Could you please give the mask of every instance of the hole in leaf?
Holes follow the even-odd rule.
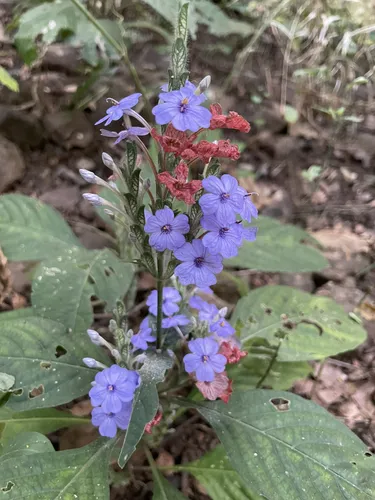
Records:
[[[358,464],[355,462],[351,462],[352,465],[356,466]]]
[[[36,397],[41,396],[44,392],[44,387],[42,384],[37,387],[33,388],[29,393],[28,395],[29,399],[32,399]]]
[[[264,311],[266,313],[264,314],[270,315],[272,313],[272,309],[268,307],[266,307]]]
[[[17,396],[21,396],[23,394],[23,390],[24,389],[21,388],[17,389],[13,391],[12,392],[13,395]]]
[[[283,323],[283,325],[284,327],[290,330],[291,330],[296,327],[296,324],[289,320],[288,320]]]
[[[368,452],[366,452],[363,454],[367,457],[372,457],[373,456],[372,453],[367,451]]]
[[[270,402],[274,407],[276,410],[281,411],[288,411],[290,408],[290,401],[286,399],[282,398],[272,398],[270,401]]]
[[[0,489],[4,492],[7,492],[11,490],[14,486],[16,484],[12,483],[14,482],[8,481],[6,486],[5,486]]]
[[[95,279],[90,275],[88,277],[88,282],[93,285],[97,284],[96,283]]]
[[[40,365],[41,368],[47,369],[47,370],[51,368],[51,366],[52,366],[50,362],[41,362]]]
[[[67,353],[66,349],[63,346],[59,345],[56,348],[55,357],[58,358],[59,358]]]

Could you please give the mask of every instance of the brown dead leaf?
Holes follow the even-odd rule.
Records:
[[[347,260],[353,255],[361,252],[368,253],[369,251],[369,244],[363,236],[353,233],[350,229],[340,226],[336,226],[333,228],[324,229],[312,233],[312,236],[324,247],[328,249],[342,249],[345,253]]]
[[[175,461],[173,456],[168,452],[166,450],[162,450],[156,460],[156,464],[160,467],[170,467],[175,465]],[[166,475],[173,475],[173,471],[166,471]]]
[[[8,262],[0,247],[0,306],[12,291],[12,282],[11,273],[8,267]]]
[[[363,301],[360,305],[358,309],[362,317],[368,321],[375,321],[375,303],[371,303],[366,301]]]

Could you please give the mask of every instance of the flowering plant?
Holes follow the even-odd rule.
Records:
[[[374,497],[373,459],[359,439],[320,407],[293,394],[259,387],[289,388],[293,380],[311,372],[306,360],[321,359],[354,347],[364,340],[366,332],[331,301],[285,287],[262,287],[241,297],[229,321],[227,307],[221,307],[211,288],[224,268],[223,259],[234,259],[243,247],[256,248],[257,228],[249,224],[259,217],[251,196],[232,175],[221,173],[218,158],[239,159],[239,148],[228,140],[212,142],[202,138],[206,130],[229,129],[246,133],[251,129],[247,120],[234,111],[224,114],[219,104],[208,104],[209,76],[195,86],[186,71],[187,4],[181,7],[172,54],[172,65],[168,84],[163,86],[152,112],[156,123],[149,123],[134,109],[142,97],[139,92],[114,102],[97,124],[107,126],[122,119],[125,128],[119,132],[102,129],[101,134],[125,145],[126,152],[120,163],[104,152],[103,161],[112,174],[106,180],[85,169],[80,175],[95,187],[83,197],[99,209],[116,234],[116,253],[109,250],[85,250],[60,215],[35,200],[16,195],[5,195],[0,202],[0,226],[5,252],[15,260],[40,261],[33,273],[32,307],[1,314],[0,375],[0,498],[91,499],[109,499],[108,464],[115,460],[122,469],[139,446],[144,448],[154,480],[154,499],[183,498],[161,473],[149,449],[156,447],[186,409],[197,409],[215,430],[222,444],[196,462],[168,467],[176,472],[190,471],[214,500],[263,497],[273,500],[312,498],[341,499]],[[88,394],[91,407],[90,423],[96,428],[96,440],[82,448],[56,452],[45,434],[66,426],[88,422],[70,412],[52,409]],[[145,270],[153,276],[157,287],[146,297],[144,318],[137,327],[131,313],[135,302],[135,270]],[[108,327],[93,329],[93,296],[111,316]],[[142,137],[154,142],[158,153],[152,156]],[[19,244],[19,228],[28,235],[27,244]],[[303,251],[313,259],[317,254],[306,246]],[[268,252],[277,251],[273,240]]]

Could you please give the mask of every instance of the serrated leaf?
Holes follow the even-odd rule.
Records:
[[[60,214],[49,206],[33,198],[17,194],[9,194],[0,197],[0,239],[2,248],[5,254],[10,261],[42,260],[74,246],[81,247],[81,244]]]
[[[267,340],[271,346],[277,346],[282,338],[278,354],[278,361],[299,361],[320,359],[353,349],[362,343],[366,338],[366,331],[358,324],[349,317],[342,307],[329,298],[312,295],[290,287],[269,285],[252,291],[246,296],[240,299],[233,314],[233,325],[239,320],[244,325],[241,329],[240,337],[245,348],[255,338],[262,338]]]
[[[310,244],[318,244],[310,235],[298,227],[286,224],[282,224],[274,219],[267,217],[260,217],[252,224],[258,227],[257,239],[253,242],[245,242],[239,250],[238,256],[224,261],[226,266],[246,268],[270,272],[308,272],[320,270],[329,266],[328,262],[322,254]]]
[[[74,332],[85,332],[91,325],[93,321],[91,298],[93,296],[105,301],[105,311],[112,311],[116,304],[116,300],[123,297],[129,289],[134,273],[133,266],[118,259],[111,250],[107,249],[89,251],[85,249],[71,248],[56,257],[45,261],[40,265],[34,277],[33,284],[32,302],[36,315],[54,320],[64,324],[69,329]]]
[[[191,406],[197,409],[214,428],[223,445],[232,466],[240,476],[244,484],[256,493],[270,500],[299,500],[303,499],[330,500],[369,500],[375,497],[375,458],[367,455],[367,448],[362,441],[343,424],[319,406],[291,393],[262,390],[256,390],[243,393],[234,393],[228,404],[220,402],[182,402],[182,406]]]
[[[23,457],[26,455],[31,455],[37,453],[53,452],[54,450],[53,446],[50,440],[42,434],[35,432],[22,432],[8,441],[8,443],[1,449],[0,458],[0,466],[4,465],[5,461],[19,457]]]
[[[1,66],[0,67],[0,85],[3,85],[14,92],[19,92],[19,85],[17,81]]]
[[[59,452],[38,453],[8,460],[2,466],[0,472],[0,492],[3,487],[3,496],[8,500],[53,500],[88,499],[109,500],[108,463],[113,441],[106,439],[100,439],[89,445],[82,448]]]
[[[110,361],[102,349],[94,345],[85,337],[68,333],[63,325],[46,319],[35,317],[31,308],[19,315],[19,310],[0,314],[0,329],[1,333],[0,352],[0,367],[16,378],[14,390],[22,390],[22,394],[12,393],[6,406],[16,411],[21,411],[39,408],[55,406],[69,402],[76,398],[87,394],[97,371],[86,367],[82,361],[82,357],[91,357],[109,365]]]
[[[118,460],[119,465],[123,468],[130,457],[135,450],[144,433],[145,425],[153,419],[158,409],[159,400],[156,385],[164,380],[166,370],[170,369],[173,365],[173,361],[168,353],[157,353],[155,352],[148,355],[139,373],[141,378],[141,385],[134,398],[133,407],[130,422]]]
[[[67,412],[63,412],[52,408],[17,412],[6,406],[0,407],[0,442],[4,443],[21,432],[36,432],[46,434],[61,428],[76,425],[81,425],[90,422],[90,419],[77,417]]]
[[[189,472],[202,484],[212,500],[261,500],[261,497],[251,492],[242,480],[238,474],[231,466],[224,449],[222,446],[217,446],[215,449],[204,455],[201,459],[184,465],[178,466],[176,470]]]

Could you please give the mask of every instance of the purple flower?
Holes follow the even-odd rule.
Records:
[[[142,322],[138,333],[132,336],[130,341],[133,345],[135,349],[148,350],[148,342],[152,342],[156,341],[156,337],[152,335],[152,328],[149,327],[149,321],[147,316]]]
[[[119,428],[123,430],[127,429],[130,419],[132,408],[132,402],[122,404],[121,410],[117,413],[111,413],[113,412],[106,413],[102,407],[95,407],[92,411],[92,424],[97,427],[99,427],[99,432],[102,436],[112,438],[116,436],[117,428]]]
[[[120,141],[128,139],[133,140],[138,136],[144,136],[149,134],[149,130],[144,127],[130,127],[129,129],[123,130],[117,133],[118,132],[109,131],[105,129],[100,130],[102,136],[108,137],[117,138],[113,145],[117,145]]]
[[[185,86],[178,90],[167,92],[162,92],[159,96],[163,102],[155,106],[152,111],[155,116],[156,123],[160,125],[166,124],[170,122],[177,130],[184,131],[190,130],[195,132],[202,128],[209,128],[212,115],[209,110],[200,106],[206,99],[205,94],[194,95],[195,86],[188,82],[186,82]]]
[[[89,392],[90,399],[93,406],[102,406],[104,413],[117,413],[122,409],[122,404],[132,401],[135,391],[140,384],[139,375],[134,371],[130,371],[117,365],[112,365],[112,366],[96,374],[95,379],[95,384]]]
[[[240,228],[241,226],[241,231],[242,239],[244,240],[251,241],[251,242],[256,240],[256,237],[258,229],[257,227],[243,227],[241,223]]]
[[[167,316],[171,316],[179,310],[179,306],[176,304],[182,300],[180,293],[176,289],[172,287],[163,287],[163,299],[162,310],[163,314]],[[157,317],[157,291],[153,290],[147,299],[146,303],[149,307],[150,313]]]
[[[236,213],[239,213],[243,209],[244,199],[238,188],[238,182],[234,177],[228,174],[224,174],[220,179],[214,176],[210,176],[202,180],[202,185],[208,193],[205,194],[200,198],[199,203],[204,214],[205,215],[215,215],[230,224],[236,222]]]
[[[123,117],[124,111],[133,108],[137,104],[139,99],[142,94],[138,93],[135,93],[131,95],[120,100],[117,104],[110,107],[106,110],[106,116],[96,122],[95,125],[105,122],[105,126],[107,126],[113,121],[119,120]]]
[[[186,316],[181,314],[176,314],[178,315],[171,316],[162,320],[162,327],[165,328],[169,328],[177,326],[184,326],[190,323],[190,319]]]
[[[200,292],[206,294],[211,295],[213,294],[213,290],[209,287],[202,287],[197,290]]]
[[[244,202],[243,208],[242,209],[240,213],[240,216],[245,220],[250,223],[252,219],[253,218],[257,218],[258,216],[258,211],[251,199],[251,193],[247,193],[247,192],[244,188],[240,187],[238,189],[239,193],[243,196]]]
[[[190,243],[186,243],[180,248],[174,252],[176,258],[183,262],[175,268],[175,274],[183,285],[194,284],[199,287],[206,286],[210,286],[216,283],[216,279],[215,275],[221,272],[223,268],[222,259],[219,255],[211,255],[204,246],[201,240],[195,239]]]
[[[219,345],[212,337],[207,337],[205,338],[199,338],[191,341],[187,344],[192,354],[185,355],[183,359],[185,366],[185,370],[189,373],[195,372],[197,380],[203,382],[209,382],[213,381],[216,373],[223,373],[227,361],[224,355],[218,354],[219,349]]]
[[[189,228],[188,217],[184,214],[180,214],[175,216],[173,211],[169,207],[164,207],[164,209],[157,210],[154,216],[150,211],[145,210],[145,215],[146,223],[144,228],[146,233],[151,234],[149,241],[150,245],[158,251],[163,251],[167,249],[174,251],[182,246],[185,242],[185,238],[183,235],[189,232],[190,226]]]
[[[210,332],[216,333],[218,336],[223,337],[228,337],[234,334],[235,330],[224,318],[220,318],[219,320],[214,323],[210,325]]]
[[[221,254],[224,258],[228,258],[236,256],[238,252],[238,248],[242,242],[242,233],[241,229],[237,223],[228,224],[225,220],[214,215],[203,216],[200,221],[201,226],[205,229],[209,231],[209,233],[205,234],[202,239],[203,244],[212,254]]]
[[[202,321],[212,322],[219,313],[218,308],[214,304],[210,304],[204,301],[201,297],[197,296],[192,296],[189,301],[189,306],[199,311],[198,317]]]

